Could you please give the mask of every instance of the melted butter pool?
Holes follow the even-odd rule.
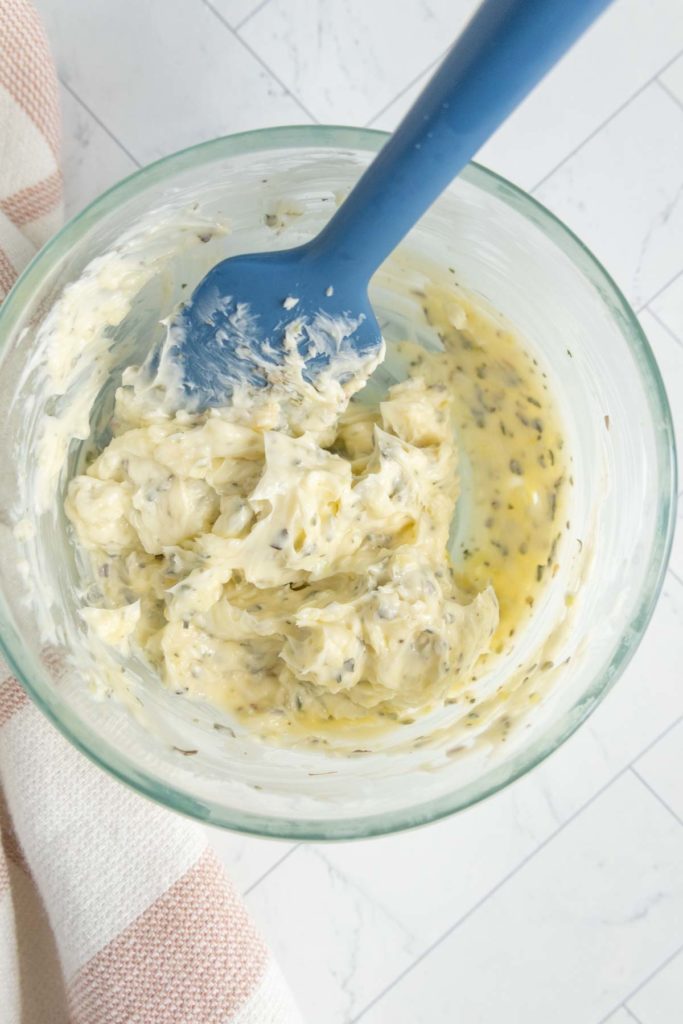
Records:
[[[455,399],[459,454],[467,463],[468,489],[464,489],[457,515],[465,515],[452,554],[460,585],[469,593],[477,593],[490,583],[497,594],[501,618],[491,648],[499,654],[528,617],[546,583],[558,570],[557,558],[563,532],[568,528],[564,515],[566,489],[572,482],[562,430],[546,375],[515,332],[502,326],[470,302],[461,301],[465,322],[460,330],[453,325],[453,299],[441,289],[431,288],[425,293],[425,315],[440,336],[445,350],[439,355],[425,357],[414,352],[410,368],[434,384],[445,383]]]

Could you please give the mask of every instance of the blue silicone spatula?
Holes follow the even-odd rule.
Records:
[[[351,355],[370,356],[381,346],[380,329],[368,298],[368,283],[374,272],[472,156],[605,7],[610,0],[485,0],[402,122],[323,230],[308,243],[289,250],[242,255],[222,261],[208,273],[170,324],[166,354],[177,365],[187,406],[197,410],[228,403],[236,383],[245,382],[266,388],[272,379],[271,369],[283,363],[287,331],[304,361],[304,376],[312,383],[323,368],[345,372]]]

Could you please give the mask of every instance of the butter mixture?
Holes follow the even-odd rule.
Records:
[[[65,505],[79,544],[88,551],[94,579],[83,614],[90,628],[109,645],[146,657],[173,691],[202,698],[252,722],[280,720],[282,731],[379,718],[401,721],[440,702],[466,699],[486,657],[505,651],[557,564],[564,488],[568,481],[561,436],[550,405],[544,376],[513,334],[452,293],[435,288],[424,291],[424,314],[438,333],[444,350],[431,353],[408,343],[393,348],[406,378],[390,387],[380,402],[306,384],[298,373],[294,417],[290,390],[237,394],[231,406],[196,415],[164,409],[131,369],[117,393],[111,440],[84,472],[71,480]],[[467,528],[455,530],[460,475],[467,468],[469,507]]]

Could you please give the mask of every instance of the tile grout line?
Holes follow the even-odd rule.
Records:
[[[302,845],[301,843],[296,843],[277,860],[258,878],[245,890],[243,891],[242,896],[245,897],[251,893],[258,886],[278,867]]]
[[[656,78],[657,83],[670,100],[672,100],[679,109],[683,110],[683,102],[679,98],[661,79],[658,74],[657,80]],[[659,74],[663,74],[662,70]]]
[[[642,776],[633,764],[630,768],[631,773],[637,778],[642,785],[677,822],[683,828],[683,821],[675,811],[648,781]]]
[[[228,23],[220,12],[215,8],[210,0],[201,0],[204,4],[214,15],[217,19],[258,63],[267,73],[299,107],[302,111],[314,124],[318,123],[317,119],[306,107],[301,101],[266,63],[244,38]]]
[[[677,272],[666,282],[635,311],[638,314],[648,307],[654,301],[683,275],[683,269]]]
[[[234,26],[234,31],[237,32],[249,21],[265,7],[270,3],[270,0],[261,0],[245,17]]]
[[[683,50],[682,49],[636,90],[574,148],[567,154],[528,191],[532,195],[566,163],[588,143],[594,138],[612,121],[621,113],[652,84],[657,81],[659,76],[663,73],[683,55]]]
[[[639,312],[647,311],[678,346],[683,347],[683,343],[674,332],[648,304]]]
[[[490,890],[483,896],[411,963],[401,972],[351,1020],[347,1024],[356,1024],[373,1007],[435,950],[439,945],[449,937],[492,896],[497,892],[520,871],[558,835],[596,801],[615,783],[631,769],[633,764],[647,753],[658,743],[683,721],[681,714],[641,750],[622,768],[528,854]]]
[[[410,81],[392,97],[392,99],[388,102],[367,120],[364,125],[365,128],[371,128],[373,123],[387,111],[391,106],[411,89],[422,76],[440,63],[447,51],[447,49],[440,53],[438,57],[425,67]]]
[[[677,582],[679,584],[683,587],[683,579],[679,576],[677,572],[669,566],[668,571]]]
[[[618,1004],[612,1007],[605,1017],[601,1018],[598,1024],[608,1024],[609,1018],[623,1005],[634,1019],[639,1020],[626,1004],[637,994],[651,981],[683,952],[683,945],[680,945],[652,971],[632,990],[628,994],[625,998],[622,998]]]
[[[683,714],[680,714],[674,721],[669,723],[659,734],[633,757],[625,767],[629,768],[651,751],[656,745],[683,722]]]
[[[348,875],[324,854],[327,844],[315,843],[307,847],[323,864],[328,873],[332,873],[344,879],[346,885],[360,895],[365,901],[373,904],[388,918],[398,931],[402,932],[410,938],[409,929],[383,900],[378,900],[367,891],[364,885],[360,884],[358,880]]]
[[[62,85],[77,102],[93,119],[103,130],[108,136],[135,165],[136,167],[141,168],[142,164],[133,154],[114,134],[108,127],[84,101],[68,82],[60,77],[59,80]]]
[[[511,870],[444,932],[391,982],[388,986],[360,1011],[348,1024],[355,1024],[377,1003],[447,939],[485,903],[502,888],[559,834],[567,827],[586,809],[602,796],[612,784],[628,772],[630,766],[625,766],[618,774],[609,780],[583,804],[532,850]]]

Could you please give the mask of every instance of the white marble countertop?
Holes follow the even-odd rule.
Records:
[[[294,846],[214,832],[211,837],[277,954],[311,1024],[635,1024],[680,1024],[683,1020],[683,542],[679,539],[657,611],[641,648],[621,681],[579,733],[540,767],[511,787],[461,815],[413,833],[351,844]],[[75,212],[112,182],[161,155],[214,136],[270,124],[324,122],[392,128],[476,3],[470,0],[161,0],[37,0],[53,44],[63,89],[65,178],[69,212]],[[664,372],[683,449],[683,10],[680,0],[617,0],[610,10],[483,150],[481,160],[535,194],[573,228],[605,263],[638,312]]]

